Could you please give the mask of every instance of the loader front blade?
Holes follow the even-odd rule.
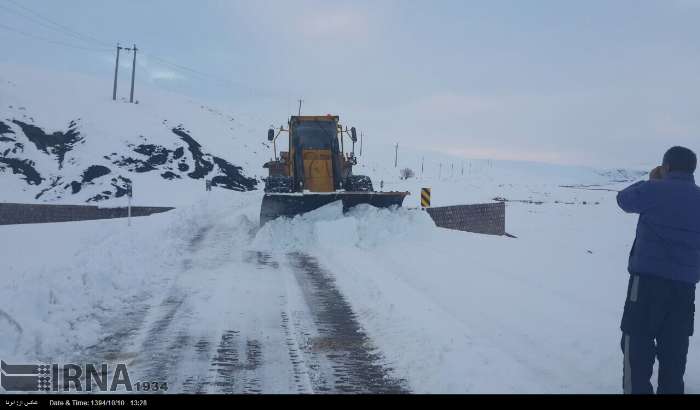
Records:
[[[379,208],[400,207],[409,192],[333,192],[329,193],[269,193],[264,195],[262,202],[260,217],[260,226],[271,220],[281,217],[287,217],[292,218],[336,201],[342,201],[344,213],[358,204],[367,204]]]

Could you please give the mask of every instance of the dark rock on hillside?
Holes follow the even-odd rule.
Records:
[[[15,154],[20,153],[24,151],[24,145],[20,143],[15,142],[12,148],[8,148],[4,150],[1,156],[3,157],[7,157],[10,153]],[[0,142],[4,142],[1,138]]]
[[[165,179],[169,180],[176,179],[181,179],[181,177],[177,174],[171,171],[167,171],[161,174],[161,176]]]
[[[129,178],[120,176],[111,179],[111,185],[115,190],[115,197],[121,197],[127,194],[129,185],[132,184],[132,180]]]
[[[158,145],[152,144],[142,144],[137,146],[133,151],[148,157],[147,163],[152,167],[156,167],[165,164],[168,160],[168,158],[171,153],[169,150],[164,147]]]
[[[84,139],[76,129],[76,123],[72,121],[69,126],[66,132],[57,131],[51,134],[48,134],[38,127],[15,119],[11,121],[19,126],[27,138],[31,142],[40,150],[48,154],[56,156],[59,164],[59,169],[62,168],[66,153],[72,150],[75,145]]]
[[[129,156],[120,156],[115,153],[104,157],[116,165],[132,172],[142,173],[160,169],[164,165],[172,163],[179,149],[182,155],[183,149],[181,147],[173,151],[159,145],[153,144],[141,144],[137,145],[131,144],[127,144],[132,151],[142,156],[142,158],[136,158]],[[144,140],[147,138],[141,136]]]
[[[255,189],[258,181],[253,178],[246,177],[241,173],[242,169],[240,166],[235,166],[218,157],[212,157],[215,163],[225,175],[219,175],[212,178],[212,186],[219,186],[228,189],[242,191]]]
[[[72,193],[73,194],[80,192],[84,185],[88,184],[92,184],[92,181],[102,176],[109,174],[111,171],[110,169],[104,166],[98,165],[94,165],[87,168],[83,173],[81,177],[81,181],[72,181],[68,186],[67,184],[65,188],[71,187]]]
[[[114,191],[106,190],[88,199],[87,202],[97,202],[108,199],[113,198],[111,197],[117,198],[122,197],[126,195],[128,191],[127,190],[128,185],[132,183],[131,179],[119,176],[111,179],[111,187],[114,188]]]
[[[47,192],[53,189],[54,189],[61,183],[62,177],[58,176],[59,177],[55,177],[51,178],[51,183],[45,188],[40,191],[35,197],[35,199],[39,199],[42,196]],[[60,196],[57,197],[60,198]]]
[[[140,159],[136,159],[131,157],[125,157],[123,156],[115,160],[112,156],[109,156],[108,159],[112,161],[113,164],[118,166],[118,167],[126,169],[127,171],[141,173],[148,172],[156,169],[146,161]]]
[[[0,137],[4,135],[5,134],[14,134],[14,132],[8,125],[1,121],[0,122]],[[6,141],[7,140],[15,141],[12,139],[8,138],[4,140]],[[2,139],[0,139],[0,141],[5,141]]]
[[[172,129],[172,132],[177,135],[186,143],[191,154],[194,162],[195,169],[187,175],[192,178],[197,179],[203,178],[212,171],[213,167],[212,163],[204,159],[204,154],[201,149],[201,145],[185,131],[183,127],[180,126]]]
[[[112,192],[110,191],[103,191],[103,192],[92,197],[87,200],[86,202],[97,202],[105,200],[110,199]]]
[[[112,171],[110,169],[104,166],[98,165],[94,165],[87,168],[82,175],[82,183],[88,183],[93,181],[93,180],[108,174]]]
[[[242,191],[255,189],[258,181],[253,178],[245,177],[242,173],[242,168],[231,164],[219,157],[209,155],[202,152],[200,144],[190,136],[188,132],[181,126],[172,129],[172,132],[177,135],[186,143],[194,161],[195,169],[187,175],[193,178],[198,179],[206,176],[211,173],[215,163],[224,175],[216,175],[211,180],[213,186],[219,186],[228,189]],[[177,165],[182,172],[186,172],[189,168],[187,164],[181,163]]]
[[[15,174],[20,174],[27,183],[31,185],[40,185],[44,179],[41,176],[35,169],[35,163],[31,160],[12,158],[0,157],[0,169],[4,169],[5,166],[9,167],[13,172]]]

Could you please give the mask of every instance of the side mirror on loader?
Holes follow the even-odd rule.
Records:
[[[353,142],[357,142],[357,136],[356,129],[355,127],[351,127],[351,139]]]
[[[273,141],[274,139],[275,133],[274,129],[269,129],[268,132],[267,137],[268,141]]]

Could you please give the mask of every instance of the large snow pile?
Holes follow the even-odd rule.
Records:
[[[140,303],[151,303],[168,290],[183,268],[196,238],[214,225],[235,227],[227,238],[227,245],[243,247],[250,233],[257,225],[249,220],[247,214],[253,218],[256,211],[254,203],[260,199],[258,193],[240,193],[233,195],[219,192],[220,200],[200,199],[193,204],[164,214],[132,219],[132,226],[124,219],[59,223],[0,226],[1,236],[13,240],[3,241],[0,257],[3,261],[2,280],[4,285],[0,290],[0,300],[4,301],[0,314],[0,323],[6,334],[0,346],[0,354],[4,359],[21,358],[28,360],[55,360],[66,358],[108,336],[105,329],[110,321],[136,319],[114,316],[130,306]]]
[[[337,285],[351,303],[370,336],[400,375],[407,377],[416,392],[488,393],[517,392],[540,393],[580,392],[615,393],[620,391],[622,362],[619,325],[627,284],[627,255],[634,235],[635,217],[617,210],[613,191],[573,191],[561,189],[566,203],[509,203],[507,207],[508,230],[519,237],[514,239],[438,229],[421,210],[382,210],[360,207],[342,217],[338,205],[331,205],[303,217],[270,222],[255,236],[254,247],[279,252],[297,251],[312,254],[333,273]],[[700,345],[692,342],[686,379],[687,391],[696,391],[700,383]]]

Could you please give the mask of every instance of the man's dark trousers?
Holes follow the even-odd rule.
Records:
[[[629,282],[626,301],[621,325],[622,335],[621,345],[624,355],[623,387],[626,394],[653,394],[651,379],[655,357],[659,363],[657,394],[684,394],[684,384],[683,380],[690,337],[693,333],[695,303],[695,285],[650,275],[631,274]]]

